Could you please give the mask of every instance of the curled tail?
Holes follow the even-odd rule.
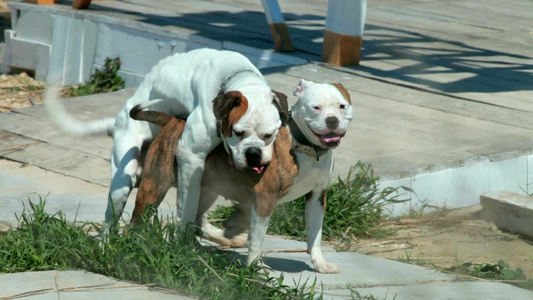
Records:
[[[58,98],[59,91],[57,87],[51,87],[46,90],[44,100],[45,106],[54,124],[67,133],[75,135],[88,135],[106,133],[111,136],[113,135],[113,131],[115,120],[114,118],[106,118],[90,121],[84,121],[77,119],[67,112],[64,106],[60,102]]]
[[[135,120],[142,121],[147,121],[151,123],[155,124],[161,127],[163,127],[171,120],[175,118],[175,117],[162,112],[156,111],[145,111],[143,110],[157,103],[163,101],[158,99],[144,102],[133,107],[130,111],[130,117]]]

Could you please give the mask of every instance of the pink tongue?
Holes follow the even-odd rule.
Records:
[[[331,142],[338,142],[340,141],[340,137],[338,136],[334,136],[336,137],[323,137],[323,141],[328,143]]]
[[[264,170],[265,166],[260,166],[258,167],[254,167],[252,168],[256,173],[261,174]]]

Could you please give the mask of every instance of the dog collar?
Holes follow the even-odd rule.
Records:
[[[304,153],[314,158],[318,161],[320,157],[326,154],[329,150],[313,144],[307,139],[301,131],[297,124],[294,121],[292,117],[288,123],[290,131],[293,137],[292,142],[291,149],[295,151]]]
[[[258,73],[251,69],[242,69],[237,71],[236,71],[225,78],[220,87],[219,86],[219,90],[218,95],[221,95],[225,93],[226,86],[229,81],[234,77],[239,74],[245,72],[250,72],[263,79],[268,86],[268,84]]]

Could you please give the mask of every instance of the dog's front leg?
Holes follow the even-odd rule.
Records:
[[[306,200],[305,213],[307,237],[308,253],[310,254],[312,263],[316,272],[323,273],[339,273],[339,268],[334,264],[326,261],[321,250],[321,245],[322,227],[327,198],[327,190],[314,190],[306,195]]]
[[[261,256],[261,252],[263,242],[265,238],[268,227],[270,216],[264,217],[260,216],[256,211],[256,207],[254,203],[251,210],[250,230],[249,231],[247,244],[249,252],[247,259],[247,265],[251,264]]]

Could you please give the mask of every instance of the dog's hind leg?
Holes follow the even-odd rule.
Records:
[[[222,142],[221,138],[217,136],[216,121],[213,115],[208,113],[204,115],[197,110],[188,117],[183,134],[176,151],[176,156],[178,164],[177,169],[178,202],[177,213],[177,217],[182,221],[190,223],[195,223],[199,205],[201,186],[207,156],[216,146]],[[195,124],[202,124],[205,126],[199,126]]]
[[[116,155],[115,149],[116,145],[115,145],[111,155],[112,179],[108,197],[108,203],[105,215],[105,222],[108,224],[119,220],[121,217],[129,195],[136,183],[137,179],[137,174],[139,166],[140,147],[136,146],[131,146],[127,148],[121,145],[120,148],[124,149],[123,155]]]

